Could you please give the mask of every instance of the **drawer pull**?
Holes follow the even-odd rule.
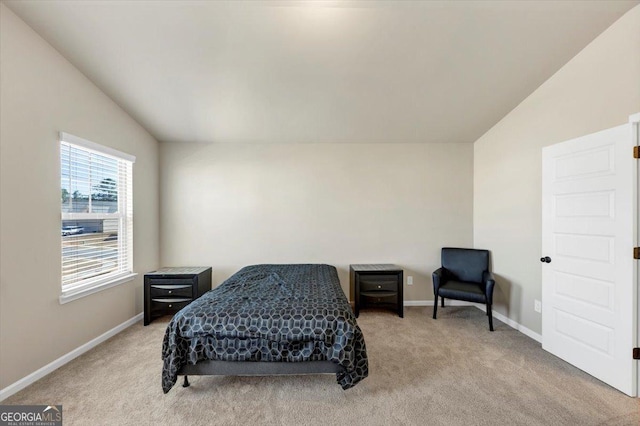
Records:
[[[189,298],[176,297],[172,298],[152,298],[151,300],[152,302],[169,304],[170,303],[177,303],[190,302],[194,299]]]
[[[170,289],[174,290],[179,289],[192,288],[192,284],[180,284],[182,285],[174,284],[172,285],[168,284],[164,284],[150,283],[150,287],[153,288],[166,290]]]
[[[382,286],[378,285],[378,289],[382,288],[380,287]]]
[[[172,306],[172,304],[169,304],[169,308],[173,307]]]
[[[170,290],[169,289],[168,294],[172,294],[172,290]]]

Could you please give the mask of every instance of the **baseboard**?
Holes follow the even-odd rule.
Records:
[[[92,340],[57,359],[25,377],[10,385],[0,391],[0,401],[2,401],[64,365],[110,338],[134,324],[142,320],[144,313],[139,314],[106,332]]]
[[[515,321],[496,311],[492,311],[492,316],[497,319],[542,344],[542,336]],[[474,306],[486,313],[486,307],[485,305],[462,301],[446,299],[446,304],[450,306]],[[417,301],[405,301],[403,306],[433,306],[433,300],[419,300]]]
[[[433,305],[433,301],[419,300],[415,301],[404,301],[403,305],[406,306],[431,306]]]
[[[404,306],[433,306],[433,300],[419,300],[417,301],[404,301]],[[450,306],[477,306],[476,304],[469,302],[464,301],[454,300],[447,299],[446,304]]]
[[[513,320],[498,312],[492,311],[492,316],[497,319],[540,343],[542,343],[542,335],[533,331]],[[474,304],[477,308],[485,312],[486,312],[486,306],[479,304]]]

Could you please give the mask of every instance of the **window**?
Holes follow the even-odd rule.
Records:
[[[61,194],[62,284],[61,304],[83,296],[133,279],[132,238],[133,211],[132,206],[132,168],[135,157],[62,132],[60,138]]]

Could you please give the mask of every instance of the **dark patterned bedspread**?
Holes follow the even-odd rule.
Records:
[[[341,287],[335,267],[327,265],[301,264],[297,265],[256,265],[243,268],[218,287],[208,292],[177,313],[168,325],[164,338],[162,353],[163,362],[162,387],[166,394],[176,382],[179,369],[187,363],[194,364],[201,360],[295,362],[329,360],[344,366],[344,371],[337,373],[337,380],[344,390],[353,386],[368,375],[368,363],[364,338]]]

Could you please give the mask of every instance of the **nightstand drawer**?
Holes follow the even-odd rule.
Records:
[[[197,278],[193,277],[147,277],[146,281],[149,285],[154,286],[183,285],[193,286],[197,282]]]
[[[375,275],[361,274],[359,278],[360,278],[360,292],[373,291],[387,291],[398,292],[398,280],[396,275]]]
[[[396,304],[398,300],[397,293],[393,292],[386,292],[373,292],[361,293],[361,303],[365,305],[380,304]]]
[[[151,300],[151,310],[153,314],[165,314],[174,313],[178,311],[186,306],[191,303],[192,299],[180,298],[155,298]]]
[[[157,297],[162,297],[171,296],[176,297],[180,296],[189,298],[193,298],[193,287],[191,284],[183,285],[176,284],[174,285],[170,285],[150,284],[150,294],[152,298]]]

